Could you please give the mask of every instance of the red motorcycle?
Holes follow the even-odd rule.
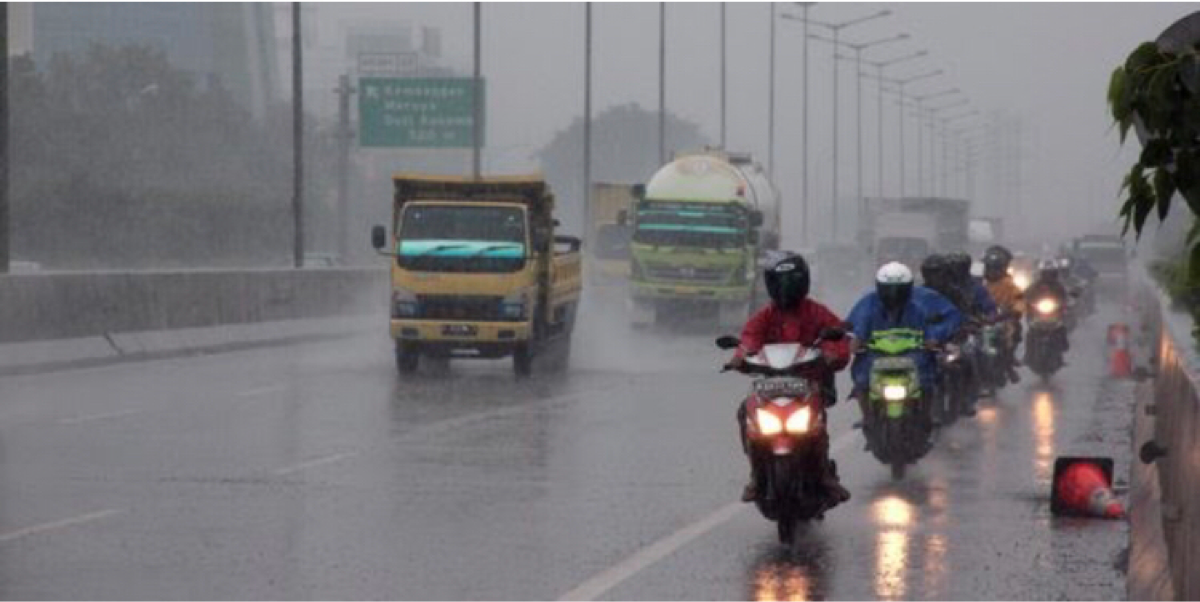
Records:
[[[833,505],[823,482],[825,463],[836,475],[836,467],[824,451],[828,447],[822,381],[823,355],[816,345],[822,340],[838,340],[846,335],[839,329],[826,329],[811,348],[796,344],[773,344],[764,346],[758,354],[746,358],[738,371],[755,377],[751,391],[742,405],[744,445],[756,467],[758,497],[755,504],[765,518],[776,522],[780,543],[791,544],[800,523],[822,518],[825,511]],[[734,349],[740,344],[736,337],[724,336],[717,340],[717,346],[723,349]]]

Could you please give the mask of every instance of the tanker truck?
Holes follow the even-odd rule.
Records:
[[[758,268],[760,253],[779,248],[779,196],[763,167],[749,155],[707,149],[701,152],[680,155],[657,171],[646,185],[634,186],[635,203],[633,209],[620,217],[632,227],[628,305],[634,326],[691,318],[726,327],[741,327],[753,307],[763,299]]]

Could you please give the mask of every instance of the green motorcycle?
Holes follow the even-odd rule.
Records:
[[[922,391],[918,367],[910,352],[924,350],[924,339],[922,331],[905,328],[897,328],[874,332],[862,351],[874,355],[869,378],[868,404],[863,418],[864,432],[873,455],[881,462],[890,466],[893,479],[903,479],[907,465],[916,462],[932,448],[930,438],[933,428],[928,404],[937,397],[931,392]]]

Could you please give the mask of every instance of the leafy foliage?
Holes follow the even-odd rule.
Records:
[[[11,183],[14,256],[57,268],[138,268],[288,264],[291,251],[291,107],[284,104],[271,107],[257,120],[214,79],[197,86],[191,74],[171,65],[163,52],[140,46],[114,47],[95,45],[82,54],[58,54],[45,65],[36,65],[28,55],[10,59]],[[330,237],[331,209],[322,201],[333,184],[334,144],[331,133],[306,124],[306,196],[313,200],[306,209],[314,244]]]

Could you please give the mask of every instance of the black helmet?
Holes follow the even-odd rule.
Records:
[[[920,267],[921,275],[925,285],[932,288],[939,289],[949,281],[950,269],[950,265],[945,255],[934,254],[926,257]]]
[[[1006,262],[1011,262],[1014,257],[1013,253],[1008,249],[1002,245],[991,245],[985,252],[985,257],[994,253],[1000,254],[1005,257]]]
[[[810,271],[808,265],[802,256],[795,254],[789,254],[778,260],[764,271],[764,278],[767,291],[774,304],[781,309],[790,309],[805,299],[810,291]]]
[[[1060,278],[1060,267],[1057,261],[1050,259],[1041,259],[1037,265],[1038,275],[1038,280],[1053,283],[1058,282]]]
[[[964,252],[954,252],[946,255],[950,275],[954,282],[961,283],[969,281],[971,265],[973,261],[970,255]]]
[[[983,258],[984,272],[984,276],[988,281],[993,282],[1000,280],[1006,276],[1012,257],[1004,247],[994,246],[987,250]]]

